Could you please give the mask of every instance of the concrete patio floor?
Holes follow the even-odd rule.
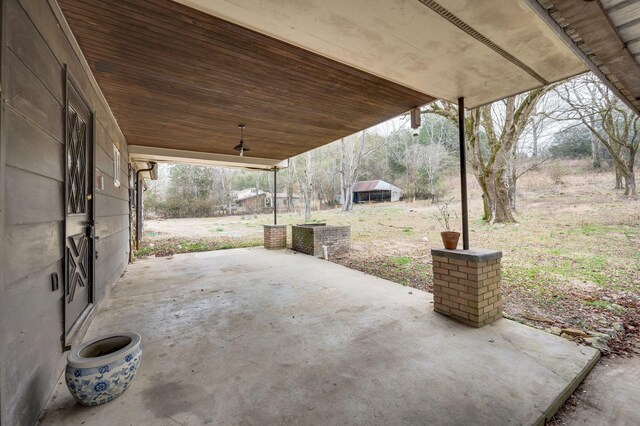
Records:
[[[569,409],[556,424],[572,426],[613,426],[640,425],[640,357],[629,358],[607,359],[597,365],[584,382],[575,395],[574,406]]]
[[[122,397],[100,407],[86,408],[75,403],[61,378],[40,420],[41,425],[71,424],[200,425],[344,424],[517,425],[540,424],[569,394],[598,360],[598,352],[563,339],[505,319],[481,329],[472,329],[433,312],[431,294],[373,277],[326,261],[288,251],[272,252],[257,248],[180,255],[142,260],[130,265],[91,326],[85,339],[106,333],[127,330],[139,332],[143,338],[142,364],[131,387]]]

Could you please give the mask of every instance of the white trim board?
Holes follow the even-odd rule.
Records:
[[[128,149],[131,162],[137,161],[175,163],[190,164],[208,166],[271,170],[275,168],[281,169],[289,167],[289,160],[268,159],[244,156],[240,156],[191,151],[175,149],[130,145]]]

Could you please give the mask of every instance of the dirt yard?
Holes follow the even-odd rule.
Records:
[[[580,163],[568,163],[560,177],[546,171],[532,172],[519,179],[517,224],[490,226],[481,220],[480,192],[470,176],[470,240],[473,247],[497,249],[503,252],[503,293],[504,313],[511,318],[560,335],[565,328],[613,334],[608,343],[612,354],[630,354],[640,326],[640,202],[626,200],[621,193],[610,190],[614,180],[611,173],[584,173]],[[412,287],[430,290],[432,285],[430,248],[441,247],[440,228],[435,218],[436,207],[426,200],[413,203],[396,203],[357,205],[352,213],[329,210],[314,212],[313,221],[351,225],[353,248],[348,255],[330,260],[349,267]],[[262,245],[262,224],[272,223],[272,215],[192,219],[152,220],[146,222],[144,243],[138,255],[168,255],[172,253]],[[280,223],[296,224],[303,221],[298,213],[279,215]],[[451,188],[459,187],[452,177]],[[454,199],[453,208],[460,210]]]

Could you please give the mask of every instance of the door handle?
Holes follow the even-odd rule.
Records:
[[[95,226],[95,221],[93,220],[87,220],[86,223],[86,236],[89,238],[95,238],[94,234]]]

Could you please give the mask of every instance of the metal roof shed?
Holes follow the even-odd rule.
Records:
[[[363,181],[355,183],[352,190],[353,194],[353,200],[355,203],[377,201],[390,201],[392,202],[399,201],[402,193],[401,189],[393,185],[381,180],[371,180],[369,181]]]

